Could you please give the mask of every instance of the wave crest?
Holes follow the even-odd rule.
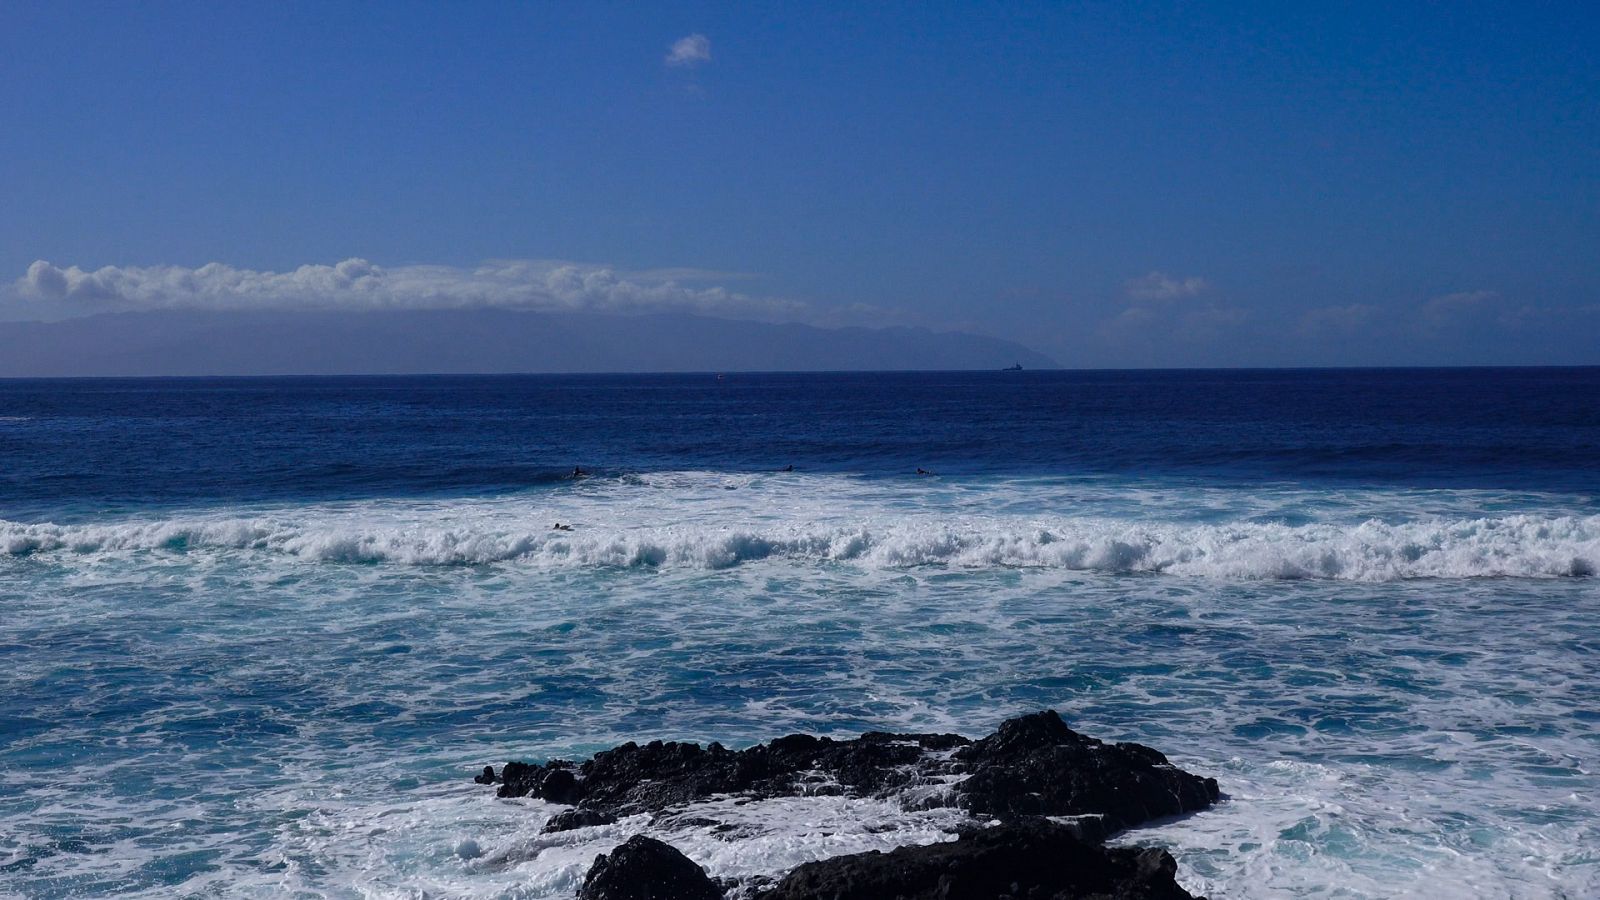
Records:
[[[0,523],[0,552],[9,557],[43,556],[67,564],[130,554],[157,559],[222,554],[252,554],[322,563],[445,566],[511,564],[555,568],[611,567],[724,569],[765,560],[846,564],[875,569],[938,567],[971,569],[1032,567],[1114,573],[1149,573],[1232,579],[1319,579],[1385,581],[1420,578],[1590,576],[1600,567],[1600,516],[1509,516],[1388,523],[1286,525],[1250,522],[1217,525],[1081,519],[1029,520],[925,517],[819,525],[783,522],[739,527],[684,525],[627,528],[592,525],[569,532],[520,527],[497,521],[433,524],[423,518],[369,523],[351,517],[286,516],[192,519],[77,525]]]

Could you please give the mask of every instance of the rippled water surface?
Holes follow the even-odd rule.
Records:
[[[1097,737],[1138,740],[1221,782],[1229,801],[1210,811],[1122,836],[1172,849],[1187,887],[1217,897],[1585,897],[1600,894],[1599,637],[1600,508],[1592,476],[1600,372],[1515,372],[974,375],[0,383],[0,892],[28,896],[570,896],[592,856],[635,830],[660,832],[720,876],[770,875],[807,858],[944,838],[951,814],[833,798],[714,808],[734,837],[646,821],[542,837],[543,803],[499,800],[469,779],[484,763],[584,754],[625,740],[658,737],[745,744],[797,730],[843,735],[884,728],[986,733],[1005,716],[1049,706]]]

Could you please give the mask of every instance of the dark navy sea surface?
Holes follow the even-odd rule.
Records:
[[[1600,489],[1600,368],[1371,370],[1091,371],[686,375],[0,380],[0,451],[6,460],[0,499],[12,511],[203,501],[337,498],[512,491],[559,482],[578,464],[599,474],[691,469],[755,472],[793,464],[807,471],[897,476],[921,467],[955,475],[1131,475],[1569,491]]]
[[[591,858],[636,832],[658,833],[721,877],[752,880],[825,855],[948,839],[948,814],[886,800],[812,799],[804,809],[776,801],[715,810],[734,835],[642,819],[548,836],[538,830],[553,809],[535,800],[497,800],[469,779],[485,763],[579,755],[629,739],[678,738],[740,745],[795,731],[952,730],[978,735],[1015,713],[1053,706],[1085,732],[1154,745],[1186,769],[1218,777],[1229,800],[1214,810],[1120,837],[1172,850],[1187,888],[1214,897],[1600,897],[1600,578],[1600,368],[875,373],[0,381],[0,897],[572,897]]]

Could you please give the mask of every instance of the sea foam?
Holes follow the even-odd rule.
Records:
[[[551,530],[556,512],[548,508],[484,507],[467,503],[459,508],[307,508],[250,516],[216,514],[85,524],[0,522],[0,551],[11,557],[37,556],[69,566],[137,555],[144,564],[236,553],[313,563],[421,566],[515,565],[548,568],[680,568],[717,570],[770,560],[836,564],[883,570],[937,567],[966,569],[1039,568],[1122,574],[1141,573],[1224,579],[1316,579],[1387,581],[1422,578],[1590,576],[1600,567],[1600,516],[1518,514],[1472,517],[1429,517],[1411,521],[1316,522],[1295,525],[1250,521],[1207,523],[1041,515],[835,514],[826,522],[801,514],[728,522],[639,520],[638,511],[592,509],[573,531]]]

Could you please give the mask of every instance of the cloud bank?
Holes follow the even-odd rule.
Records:
[[[1125,283],[1124,290],[1127,299],[1133,302],[1174,300],[1197,295],[1207,289],[1208,285],[1206,279],[1196,276],[1178,278],[1159,271],[1153,271],[1143,276],[1132,279]]]
[[[1209,300],[1189,301],[1209,291],[1211,284],[1200,276],[1176,277],[1161,271],[1153,271],[1123,283],[1123,296],[1126,306],[1120,313],[1102,322],[1097,332],[1101,340],[1131,361],[1141,364],[1156,364],[1163,349],[1212,343],[1237,330],[1249,320],[1249,313],[1243,308],[1223,305]]]
[[[786,299],[753,297],[718,285],[690,284],[721,276],[684,269],[629,273],[604,266],[550,261],[517,260],[488,262],[474,268],[425,265],[384,267],[353,257],[333,265],[304,265],[287,272],[256,271],[214,262],[197,268],[174,266],[131,267],[107,266],[91,271],[37,260],[13,286],[20,296],[55,317],[105,312],[168,309],[234,310],[243,309],[327,309],[352,310],[497,308],[530,310],[627,313],[678,312],[775,322],[813,320],[817,313],[807,304]]]
[[[1486,290],[1458,292],[1432,297],[1422,307],[1421,313],[1424,327],[1441,327],[1455,323],[1464,317],[1473,315],[1498,303],[1501,298],[1497,292]]]
[[[1308,310],[1301,315],[1298,330],[1300,334],[1313,337],[1330,334],[1347,335],[1361,331],[1381,314],[1381,310],[1372,304],[1352,303],[1353,304],[1319,307]]]
[[[692,67],[711,61],[710,41],[705,35],[697,33],[681,38],[672,45],[664,60],[665,65],[676,67]]]

